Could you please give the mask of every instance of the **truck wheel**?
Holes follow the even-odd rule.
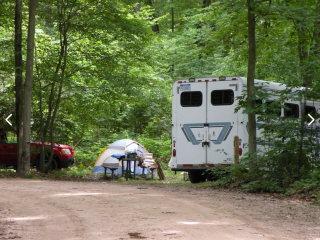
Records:
[[[46,173],[53,170],[57,170],[58,169],[56,160],[53,158],[50,166],[47,165],[48,161],[48,159],[45,159],[45,171]],[[40,159],[38,159],[37,162],[36,167],[37,171],[40,171]]]
[[[57,170],[58,169],[56,160],[53,158],[52,161],[51,166],[51,170]]]
[[[204,182],[206,181],[206,177],[207,177],[205,173],[204,175],[204,171],[200,171],[194,170],[192,171],[188,171],[188,175],[191,182],[191,183],[195,183]]]

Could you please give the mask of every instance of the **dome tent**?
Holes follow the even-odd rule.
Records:
[[[121,174],[122,172],[121,162],[116,158],[112,156],[119,155],[124,155],[127,153],[137,153],[137,155],[142,154],[148,153],[148,152],[142,145],[135,141],[128,139],[123,139],[112,143],[103,151],[97,159],[95,163],[94,168],[91,173],[104,173],[104,168],[102,165],[105,163],[119,163],[119,167],[118,168],[115,172],[115,174]],[[136,174],[142,174],[143,169],[142,168],[137,166],[136,169]],[[111,172],[108,168],[107,173],[111,173]],[[133,162],[131,167],[133,172]]]

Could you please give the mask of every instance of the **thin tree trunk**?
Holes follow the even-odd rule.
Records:
[[[172,6],[171,11],[171,29],[173,33],[174,31],[174,9]],[[173,3],[173,0],[172,1]]]
[[[40,124],[40,134],[41,144],[42,142],[40,149],[40,158],[36,160],[40,162],[35,163],[37,164],[37,170],[40,170],[40,172],[45,172],[45,167],[44,160],[40,160],[42,159],[41,156],[45,156],[44,147],[44,143],[45,141],[43,133],[44,132],[43,129],[44,128],[43,123],[43,113],[42,108],[43,110],[42,92],[42,87],[41,80],[37,63],[37,50],[35,47],[35,64],[38,78],[39,84],[39,106]]]
[[[255,72],[256,58],[255,35],[255,17],[254,8],[255,0],[247,0],[248,8],[248,29],[249,51],[248,49],[249,57],[248,62],[247,85],[247,106],[249,110],[254,109],[254,101],[250,99],[254,94],[254,84]],[[249,140],[248,144],[249,146],[249,153],[256,153],[256,121],[254,113],[248,113],[248,120],[249,130],[248,128]],[[255,163],[251,162],[251,167],[253,167]]]
[[[52,162],[54,154],[53,147],[54,149],[54,135],[53,137],[54,129],[54,124],[57,112],[59,107],[62,91],[65,75],[65,71],[67,63],[67,58],[68,42],[67,35],[68,29],[65,9],[61,8],[59,13],[61,21],[62,20],[63,20],[59,27],[60,35],[60,44],[61,50],[60,54],[59,67],[61,67],[60,81],[59,86],[57,97],[54,107],[50,122],[50,136],[51,148],[50,155],[48,163],[50,165]],[[71,11],[69,14],[70,15]]]
[[[156,33],[159,33],[160,30],[159,25],[157,22],[156,24],[152,26],[152,31]],[[146,0],[146,4],[150,6],[151,8],[153,4],[153,1],[151,0]],[[152,14],[151,19],[152,22],[156,17],[156,14]]]
[[[16,0],[15,13],[15,69],[15,90],[16,112],[16,118],[17,136],[18,142],[17,140],[18,154],[18,174],[20,174],[20,169],[22,169],[21,163],[22,147],[21,149],[22,137],[22,127],[21,122],[22,124],[21,118],[22,104],[23,90],[22,92],[23,79],[22,75],[23,71],[22,70],[23,66],[22,57],[22,6],[22,0]]]
[[[211,0],[203,0],[203,8],[209,7],[211,3]]]
[[[29,11],[28,35],[27,42],[27,50],[26,73],[26,78],[24,86],[24,104],[22,120],[23,128],[23,136],[22,147],[21,164],[22,168],[20,173],[30,173],[30,133],[31,111],[31,98],[32,94],[33,72],[34,46],[35,24],[36,0],[30,0]]]

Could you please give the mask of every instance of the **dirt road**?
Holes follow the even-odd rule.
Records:
[[[0,239],[8,239],[57,240],[68,239],[72,240],[81,239],[108,239],[112,240],[123,239],[179,239],[186,240],[205,239],[224,240],[235,239],[239,240],[280,239],[300,239],[320,240],[320,212],[319,207],[313,207],[306,203],[285,201],[266,197],[220,190],[187,188],[166,186],[132,185],[124,183],[47,181],[20,179],[0,179]]]

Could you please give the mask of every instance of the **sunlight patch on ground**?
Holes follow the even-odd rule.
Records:
[[[182,222],[178,222],[178,224],[191,225],[201,225],[199,224],[208,225],[230,225],[229,223],[225,222],[216,221],[208,222],[202,223],[204,222],[192,222],[184,221]]]
[[[58,193],[50,195],[50,197],[61,197],[78,196],[94,196],[99,195],[116,196],[132,196],[135,194],[133,193],[111,193],[95,192],[89,193],[91,192],[76,192],[72,193]]]
[[[197,225],[202,223],[199,222],[178,222],[179,224],[190,225]]]
[[[8,218],[8,220],[15,221],[20,221],[35,220],[45,219],[48,217],[46,216],[30,216],[26,217],[16,217]]]
[[[105,193],[92,193],[82,192],[79,192],[75,193],[61,193],[50,195],[54,197],[67,196],[83,196],[98,195],[102,195]]]

